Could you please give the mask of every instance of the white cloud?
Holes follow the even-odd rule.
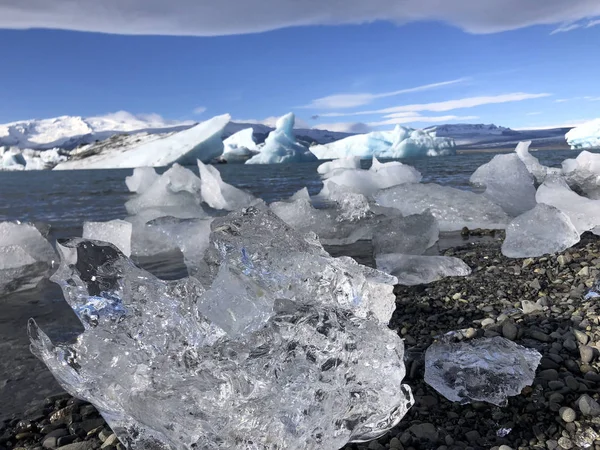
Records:
[[[259,119],[236,119],[232,121],[238,123],[253,124],[264,125],[269,127],[274,128],[279,117],[280,116],[271,116],[261,120]],[[308,129],[312,127],[304,120],[295,116],[295,123],[294,128],[299,129]]]
[[[565,23],[560,26],[554,30],[549,34],[553,35],[559,33],[568,32],[577,29],[581,28],[583,25],[580,23]]]
[[[342,94],[337,94],[319,98],[314,100],[302,108],[325,109],[344,109],[367,105],[377,99],[386,98],[409,93],[420,92],[447,86],[467,81],[470,78],[462,78],[451,80],[414,87],[376,94],[372,93]]]
[[[371,122],[367,124],[372,127],[377,127],[389,125],[406,124],[418,122],[437,123],[442,124],[448,122],[464,121],[464,122],[478,119],[478,116],[458,116],[454,115],[436,116],[423,116],[416,114],[412,116],[396,117],[381,121]]]
[[[596,0],[372,0],[302,0],[221,0],[217,2],[205,0],[70,0],[3,0],[0,4],[0,28],[51,28],[126,34],[177,35],[212,36],[260,32],[292,26],[311,25],[358,24],[382,20],[399,24],[422,20],[446,22],[471,33],[493,33],[535,25],[549,25],[575,22],[585,19],[592,21],[600,16],[600,2]]]
[[[320,124],[313,126],[313,129],[327,130],[329,131],[351,133],[367,133],[372,131],[372,127],[364,123],[360,122],[338,122],[336,123],[330,123]]]
[[[193,111],[194,114],[199,115],[204,114],[202,113],[206,112],[207,108],[202,106],[198,106],[200,107],[196,107]]]
[[[579,96],[581,97],[577,97],[558,99],[554,100],[554,102],[559,103],[569,102],[572,101],[600,101],[600,96]]]
[[[542,114],[542,112],[538,111],[534,112],[530,112],[525,115],[529,116],[533,116]]]
[[[491,104],[496,104],[520,101],[545,97],[552,95],[548,93],[533,94],[518,92],[493,96],[484,96],[474,97],[423,104],[413,104],[375,110],[363,111],[347,113],[340,113],[336,112],[321,114],[320,117],[335,117],[365,115],[384,114],[386,118],[398,118],[405,117],[412,113],[427,111],[436,112],[444,112],[458,109],[469,108]]]

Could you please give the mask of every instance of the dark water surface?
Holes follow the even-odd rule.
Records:
[[[50,238],[80,236],[83,221],[106,221],[127,216],[124,204],[131,196],[123,179],[132,173],[131,169],[109,170],[0,172],[0,221],[15,220],[46,223],[51,226]],[[59,288],[45,279],[35,290],[10,295],[0,299],[0,418],[23,411],[26,407],[60,389],[44,366],[29,352],[26,325],[31,316],[52,339],[64,339],[74,336],[82,328],[63,298]],[[282,165],[242,165],[226,164],[217,166],[225,182],[249,191],[268,202],[284,199],[306,186],[314,196],[323,186],[315,169],[320,163]],[[422,173],[424,182],[433,182],[470,190],[468,179],[477,167],[489,161],[497,153],[477,153],[453,156],[407,160],[402,161],[415,167]],[[165,265],[163,261],[145,261],[143,266],[157,275],[166,278],[176,277],[180,270],[175,256],[174,263]],[[577,151],[541,151],[534,153],[544,165],[557,166],[565,159],[576,157]],[[354,248],[358,261],[367,262],[369,249],[359,242]],[[368,167],[370,162],[365,161],[363,167]],[[198,174],[197,167],[190,168]]]

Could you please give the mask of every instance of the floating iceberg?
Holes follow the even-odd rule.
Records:
[[[338,169],[360,169],[361,167],[360,162],[362,158],[356,157],[347,157],[323,163],[317,167],[317,171],[319,174],[324,175],[330,172],[332,172]]]
[[[380,190],[394,186],[407,183],[417,183],[421,181],[422,176],[420,172],[411,166],[396,162],[381,163],[375,158],[373,158],[372,166],[368,170],[358,169],[338,169],[324,174],[325,179],[323,189],[318,195],[325,198],[330,198],[330,187],[332,183],[349,191],[370,197]]]
[[[307,148],[296,140],[293,130],[296,116],[292,113],[288,113],[277,120],[276,126],[275,130],[270,133],[259,153],[248,160],[245,164],[268,164],[317,161],[317,158]]]
[[[54,170],[81,169],[118,168],[153,167],[167,166],[176,163],[184,165],[189,164],[195,164],[197,160],[209,162],[221,155],[223,151],[222,133],[230,120],[230,116],[225,114],[201,123],[191,128],[154,139],[150,141],[133,147],[125,147],[110,148],[100,153],[78,158],[74,157],[69,161],[57,165]]]
[[[583,149],[600,148],[600,118],[585,123],[572,129],[566,133],[565,138],[572,149]]]
[[[330,159],[356,157],[363,159],[369,159],[373,157],[394,159],[399,158],[427,156],[452,155],[456,153],[454,140],[446,137],[436,137],[435,132],[404,127],[397,125],[393,131],[378,131],[349,137],[324,145],[318,145],[311,147],[311,151],[320,159]]]
[[[447,342],[435,342],[427,350],[425,356],[425,382],[450,401],[465,403],[480,401],[500,406],[506,405],[508,396],[519,395],[523,388],[532,384],[542,355],[535,350],[526,348],[502,337],[476,339],[457,343]]]
[[[246,128],[232,135],[223,141],[224,149],[220,159],[229,162],[244,162],[259,152],[259,149],[253,138],[253,128]]]
[[[535,207],[536,203],[535,197],[536,191],[534,184],[534,178],[516,153],[515,154],[497,155],[489,162],[479,167],[469,179],[472,184],[485,187],[485,191],[483,195],[502,207],[505,212],[511,216],[515,217]]]
[[[0,170],[8,170],[12,171],[17,170],[25,170],[27,162],[19,149],[13,148],[0,148]]]
[[[131,256],[132,223],[122,220],[111,220],[113,221],[101,222],[84,222],[82,236],[84,239],[88,239],[108,242],[114,245],[126,256]]]
[[[230,211],[248,206],[255,202],[256,198],[250,194],[224,182],[223,181],[219,172],[215,167],[209,165],[205,165],[200,161],[198,161],[199,170],[201,182],[201,193],[203,201],[207,203],[210,207],[217,209],[221,209]]]
[[[471,274],[471,270],[460,258],[441,256],[432,256],[410,255],[395,253],[388,254],[378,254],[376,257],[376,263],[377,269],[398,277],[398,284],[411,286],[415,285],[432,283],[446,277],[467,276]]]
[[[531,210],[515,218],[506,228],[506,237],[502,247],[502,252],[505,256],[513,258],[539,257],[545,254],[550,254],[563,251],[579,242],[580,238],[579,233],[567,215],[554,207],[541,203]]]
[[[28,327],[34,353],[45,362],[62,386],[70,393],[94,404],[125,445],[136,448],[271,449],[307,449],[340,448],[347,443],[376,439],[398,423],[413,403],[410,388],[404,384],[403,342],[387,325],[394,307],[393,278],[357,264],[348,258],[332,258],[312,239],[307,240],[266,210],[249,208],[214,221],[206,260],[213,283],[208,290],[192,277],[167,283],[140,269],[109,244],[76,239],[61,241],[62,264],[53,279],[62,286],[65,297],[82,322],[85,330],[73,345],[54,345],[31,319]]]
[[[403,215],[421,214],[429,210],[437,220],[441,231],[458,231],[465,227],[471,228],[504,229],[510,220],[509,216],[497,205],[482,195],[436,184],[421,184],[417,183],[399,185],[380,191],[373,196],[378,205],[399,209]]]
[[[34,288],[50,270],[56,257],[54,250],[51,245],[34,225],[16,222],[0,222],[0,295]]]

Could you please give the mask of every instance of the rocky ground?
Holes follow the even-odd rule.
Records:
[[[518,260],[503,257],[500,252],[501,235],[497,235],[491,242],[469,242],[445,251],[446,255],[459,257],[473,268],[472,276],[464,278],[453,278],[422,286],[396,288],[397,310],[390,325],[405,338],[407,362],[407,383],[412,387],[416,402],[398,427],[376,442],[346,446],[345,450],[376,449],[501,449],[600,449],[600,298],[583,299],[600,274],[600,238],[587,233],[578,245],[559,255]],[[462,328],[465,338],[503,336],[527,347],[537,349],[543,356],[533,385],[524,389],[520,395],[509,399],[508,406],[499,407],[483,403],[461,405],[448,401],[423,381],[425,351],[438,335]],[[47,398],[44,403],[0,424],[0,450],[58,448],[64,450],[118,449],[123,448],[93,406],[64,394]]]

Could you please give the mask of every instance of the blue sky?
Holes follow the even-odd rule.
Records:
[[[313,25],[275,29],[249,34],[228,29],[226,36],[156,36],[39,29],[0,29],[0,50],[4,62],[0,76],[0,123],[33,118],[45,118],[63,115],[95,116],[123,110],[138,114],[155,113],[172,120],[204,120],[218,114],[230,113],[234,119],[264,121],[291,111],[296,113],[300,125],[344,129],[391,128],[396,123],[418,127],[451,122],[491,123],[518,128],[573,124],[600,116],[599,58],[600,32],[591,12],[575,21],[553,19],[550,24],[501,25],[515,30],[472,30],[480,25],[423,21],[395,24],[381,21],[365,24]]]

